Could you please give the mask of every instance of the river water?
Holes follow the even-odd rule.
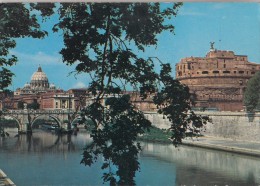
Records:
[[[52,133],[36,130],[30,138],[25,135],[15,136],[16,131],[9,129],[10,137],[0,140],[0,167],[16,185],[21,186],[45,185],[49,186],[58,186],[69,185],[67,186],[87,185],[94,186],[103,184],[101,177],[103,172],[101,171],[102,158],[99,158],[97,162],[90,167],[86,167],[80,163],[83,146],[90,142],[89,136],[83,130],[79,132],[77,136],[72,135],[70,137],[66,135],[59,137]],[[222,185],[235,186],[243,185],[247,186],[260,185],[260,158],[256,158],[224,152],[216,151],[184,146],[176,148],[171,145],[167,145],[148,143],[142,143],[143,149],[140,157],[141,170],[138,172],[135,180],[137,185],[146,186],[155,186],[159,185],[166,186],[189,185],[193,186],[214,185],[218,186]]]

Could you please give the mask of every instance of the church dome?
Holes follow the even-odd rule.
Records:
[[[32,81],[48,81],[47,75],[43,72],[41,67],[39,66],[37,71],[32,75],[31,80]]]
[[[27,82],[24,86],[24,88],[30,88],[30,84]]]
[[[32,75],[30,84],[32,89],[40,90],[44,90],[49,88],[49,82],[46,74],[43,72],[41,67],[39,66],[37,71]]]

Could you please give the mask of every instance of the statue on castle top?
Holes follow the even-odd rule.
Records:
[[[210,47],[211,45],[210,49],[211,51],[215,50],[214,47],[215,42],[210,42]]]

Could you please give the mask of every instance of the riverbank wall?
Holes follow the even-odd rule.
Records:
[[[202,131],[202,135],[209,136],[215,137],[224,138],[235,140],[251,141],[260,142],[260,113],[232,112],[196,112],[196,114],[209,116],[213,122],[207,124],[205,130]],[[170,123],[163,115],[153,112],[145,113],[146,117],[151,121],[153,125],[157,127],[162,129],[166,129],[170,127]]]
[[[15,186],[15,185],[7,176],[0,168],[0,185],[3,186]]]
[[[207,115],[212,119],[212,123],[208,123],[206,127],[206,131],[202,133],[207,136],[226,138],[234,140],[253,141],[260,142],[260,113],[256,113],[236,112],[200,112],[199,115]]]

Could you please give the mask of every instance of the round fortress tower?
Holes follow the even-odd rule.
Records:
[[[233,51],[214,50],[212,46],[210,52],[207,53],[206,57],[190,57],[182,59],[176,66],[176,78],[182,83],[189,87],[195,101],[195,107],[206,108],[217,108],[218,110],[233,111],[239,111],[243,109],[243,94],[246,87],[247,82],[256,72],[260,70],[260,65],[255,63],[249,62],[246,55],[235,55]]]

